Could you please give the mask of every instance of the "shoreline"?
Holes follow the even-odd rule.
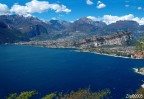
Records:
[[[143,60],[144,59],[138,58],[126,57],[122,56],[110,55],[111,54],[100,53],[87,51],[75,51],[78,52],[91,53],[101,55],[114,57],[118,58],[131,59],[139,60]]]
[[[140,68],[133,68],[134,72],[140,74],[140,75],[144,75],[144,72],[138,72],[138,69]],[[142,69],[142,68],[141,67],[141,69]]]
[[[57,49],[77,49],[73,51],[78,52],[82,52],[91,53],[99,55],[109,56],[118,58],[131,59],[140,60],[144,60],[141,58],[135,58],[122,56],[113,55],[102,53],[93,52],[87,51],[79,51],[83,48],[71,47],[47,47],[34,45],[21,44],[13,43],[8,43],[4,44],[1,45],[17,45],[28,46],[39,47],[44,48]]]

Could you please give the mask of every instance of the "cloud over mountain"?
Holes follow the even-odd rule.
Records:
[[[95,21],[101,21],[101,19],[93,16],[87,16],[87,18],[92,20]]]
[[[6,15],[10,14],[10,12],[8,6],[5,4],[1,4],[0,2],[0,15]]]
[[[107,23],[105,24],[117,23],[115,22],[122,20],[120,21],[128,20],[135,21],[141,25],[144,25],[144,17],[140,18],[136,17],[132,14],[127,14],[129,15],[119,16],[105,15],[103,17],[99,18],[93,16],[89,16],[86,18],[92,19],[94,21],[101,21]]]

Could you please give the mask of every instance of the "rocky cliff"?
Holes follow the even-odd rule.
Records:
[[[72,41],[63,40],[63,39],[56,40],[52,40],[48,41],[50,40],[41,41],[37,41],[23,42],[18,43],[20,44],[33,45],[46,47],[53,48],[66,48],[64,47],[73,48],[93,48],[101,46],[108,46],[119,45],[123,45],[127,43],[128,43],[128,42],[131,38],[131,33],[129,32],[118,32],[110,35],[104,36],[93,36],[85,38]]]
[[[94,36],[82,39],[75,41],[74,41],[72,46],[84,48],[88,48],[95,47],[104,46],[119,45],[123,45],[124,44],[131,39],[131,33],[127,31],[128,32],[123,32],[115,33],[111,35],[105,36]]]

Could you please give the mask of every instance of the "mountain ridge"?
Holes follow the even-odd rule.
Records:
[[[86,17],[83,17],[73,22],[71,22],[60,20],[56,20],[44,21],[39,19],[35,17],[26,17],[18,15],[1,15],[0,17],[0,21],[7,25],[8,26],[12,27],[16,30],[20,32],[19,33],[24,35],[26,39],[27,38],[28,38],[32,40],[52,40],[65,39],[69,40],[70,39],[74,40],[76,39],[83,38],[88,36],[99,35],[99,36],[104,35],[112,34],[112,33],[124,31],[131,31],[134,38],[139,39],[144,33],[144,25],[140,25],[135,21],[118,21],[115,23],[110,24],[108,25],[105,23],[101,21],[93,21],[93,20]]]

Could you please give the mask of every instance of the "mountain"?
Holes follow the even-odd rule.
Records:
[[[100,30],[104,29],[104,27],[108,26],[103,22],[98,21],[94,21],[88,18],[84,17],[83,18],[79,18],[81,19],[75,21],[72,25],[71,29],[74,31],[78,31],[91,34],[99,34]]]
[[[67,48],[65,47],[70,48],[93,48],[101,46],[118,46],[116,45],[120,46],[118,45],[123,46],[127,46],[128,43],[129,45],[129,41],[132,40],[131,33],[132,32],[126,31],[124,32],[118,32],[113,34],[102,36],[94,36],[86,37],[81,39],[70,41],[60,40],[44,41],[32,41],[23,43],[23,44],[30,45],[40,46],[52,48]]]
[[[92,36],[95,35],[102,36],[111,34],[117,32],[126,31],[130,31],[132,32],[132,36],[138,39],[144,34],[144,27],[143,25],[139,25],[137,22],[133,21],[118,21],[115,23],[114,23],[107,25],[106,23],[99,21],[94,21],[86,17],[81,18],[73,22],[69,22],[61,20],[56,20],[44,21],[32,16],[27,17],[20,15],[1,15],[0,17],[0,21],[7,26],[7,28],[4,29],[11,33],[10,34],[22,35],[25,39],[26,38],[33,40],[54,40],[63,39],[67,41],[70,40],[74,40]],[[14,29],[9,29],[8,27],[10,27]],[[1,37],[1,39],[3,38],[5,37]],[[16,31],[18,32],[15,32]]]
[[[20,41],[28,41],[29,39],[24,36],[24,35],[14,28],[10,26],[5,24],[4,22],[0,21],[0,44],[7,43],[12,43]]]
[[[140,25],[142,26],[139,26],[139,31],[144,31],[144,25]]]
[[[11,26],[18,30],[26,36],[29,37],[33,37],[41,34],[42,33],[48,33],[47,28],[48,28],[46,23],[45,23],[37,18],[33,17],[25,17],[21,15],[2,15],[1,17],[0,15],[0,20],[2,20],[2,21],[10,26]],[[49,30],[50,32],[50,29]]]
[[[106,27],[106,31],[112,32],[123,31],[131,31],[136,32],[138,30],[139,24],[137,22],[133,21],[118,21],[115,23],[113,23],[109,25]]]
[[[31,17],[27,17],[20,15],[1,15],[0,17],[0,21],[1,20],[6,24],[13,27],[18,30],[26,36],[26,37],[31,38],[36,37],[36,39],[52,39],[56,38],[56,39],[60,37],[59,35],[63,36],[63,34],[61,33],[65,32],[65,30],[71,23],[69,22],[57,20],[53,20],[47,21],[48,22],[39,19],[35,17],[29,16]]]
[[[57,31],[61,31],[69,27],[71,24],[70,22],[59,20],[50,20],[49,23],[54,30]]]

